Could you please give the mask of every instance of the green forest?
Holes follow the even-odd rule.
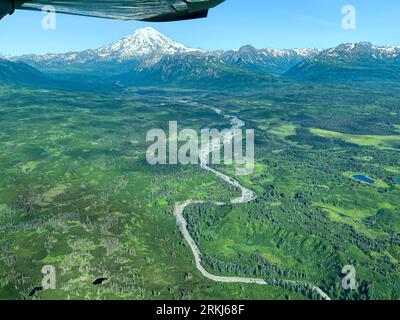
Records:
[[[317,285],[333,299],[400,299],[400,156],[400,91],[390,86],[349,86],[281,81],[256,90],[203,90],[124,87],[120,89],[101,90],[56,88],[37,88],[7,85],[0,85],[0,299],[320,299],[306,287],[293,285],[283,280],[293,280]],[[155,128],[167,129],[169,120],[179,121],[180,126],[197,130],[207,127],[222,129],[229,126],[227,119],[211,111],[207,106],[217,108],[244,121],[247,129],[255,129],[255,172],[247,176],[235,176],[234,167],[222,164],[212,167],[230,176],[256,193],[257,198],[249,203],[231,204],[230,200],[241,195],[240,191],[197,165],[149,165],[146,161],[146,131]],[[188,199],[225,202],[222,207],[206,203],[186,207],[184,214],[190,233],[202,253],[202,265],[214,275],[263,278],[270,284],[266,285],[213,282],[203,277],[196,268],[192,252],[180,233],[172,212],[175,205]],[[57,273],[56,290],[41,290],[42,266],[54,265]],[[357,288],[349,291],[342,288],[342,267],[351,264],[356,268]],[[198,102],[197,109],[184,101]]]

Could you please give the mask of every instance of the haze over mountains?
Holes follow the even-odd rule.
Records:
[[[25,82],[18,78],[28,78],[44,74],[58,79],[73,80],[86,78],[93,82],[96,78],[121,85],[169,85],[209,87],[233,87],[242,85],[257,86],[270,83],[279,79],[290,79],[299,81],[326,81],[359,80],[398,80],[400,72],[400,47],[379,47],[366,42],[351,44],[343,44],[329,50],[311,49],[257,49],[249,45],[243,47],[238,50],[208,52],[200,49],[189,48],[165,36],[152,28],[142,28],[116,42],[97,49],[61,54],[31,55],[0,57],[0,81]]]

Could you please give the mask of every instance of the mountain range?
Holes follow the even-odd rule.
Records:
[[[308,49],[257,49],[248,45],[237,50],[221,51],[208,51],[188,47],[169,38],[152,28],[142,28],[114,43],[92,50],[55,54],[11,56],[0,56],[0,81],[18,80],[23,83],[20,78],[40,77],[42,79],[46,76],[59,79],[81,81],[85,79],[90,82],[107,81],[121,85],[168,85],[227,88],[241,86],[256,87],[283,79],[287,80],[321,82],[335,82],[368,80],[369,81],[381,80],[396,81],[400,79],[400,47],[379,47],[366,42],[350,44],[342,44],[335,48],[324,50],[312,48]]]
[[[368,42],[362,42],[358,43],[351,43],[339,45],[338,47],[326,50],[313,57],[308,57],[293,67],[286,73],[286,77],[298,80],[316,81],[321,82],[372,81],[396,81],[400,80],[400,47],[383,47],[375,46]]]
[[[0,83],[15,83],[20,84],[29,85],[35,82],[38,83],[42,83],[46,78],[44,74],[38,70],[31,66],[25,63],[17,61],[17,62],[10,61],[6,59],[0,57]]]
[[[62,54],[29,55],[15,56],[7,56],[8,59],[14,61],[19,60],[40,67],[67,66],[103,62],[117,62],[122,63],[132,61],[142,61],[149,58],[160,58],[165,55],[184,54],[195,52],[203,52],[199,49],[192,49],[174,41],[152,28],[151,27],[139,29],[132,34],[125,37],[109,45],[104,46],[94,50],[87,50],[79,52],[70,52]]]

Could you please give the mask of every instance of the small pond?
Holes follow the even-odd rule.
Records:
[[[354,178],[361,181],[365,182],[369,184],[371,184],[375,183],[375,181],[363,175],[354,175],[353,178]]]

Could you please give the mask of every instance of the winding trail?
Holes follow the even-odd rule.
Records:
[[[186,207],[197,204],[208,203],[221,206],[226,204],[222,202],[188,200],[184,202],[176,204],[173,211],[178,226],[184,238],[190,247],[194,256],[197,270],[206,278],[216,282],[231,283],[239,283],[265,285],[271,285],[286,284],[292,286],[306,289],[316,293],[324,300],[331,300],[329,296],[320,288],[304,281],[273,279],[268,280],[259,278],[235,277],[220,276],[211,274],[202,266],[201,261],[202,254],[196,243],[190,234],[186,221],[183,214]],[[229,184],[241,190],[242,195],[230,201],[233,204],[240,204],[247,203],[253,200],[257,197],[253,191],[243,186],[236,180],[208,166],[208,157],[214,148],[218,148],[221,146],[211,143],[200,150],[200,167],[214,174]],[[202,106],[211,109],[218,114],[230,119],[231,126],[230,130],[226,134],[225,138],[233,139],[236,129],[240,129],[245,126],[244,122],[235,116],[229,115],[224,115],[220,109],[213,107],[192,102],[189,103],[194,106]],[[188,103],[188,101],[178,101],[182,103]]]

